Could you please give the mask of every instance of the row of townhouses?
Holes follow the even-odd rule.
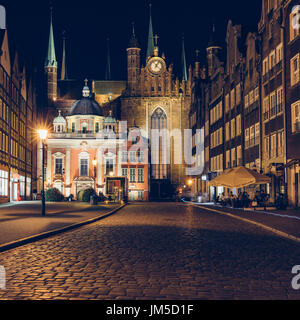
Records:
[[[300,72],[299,62],[300,56],[300,33],[299,26],[300,8],[298,0],[262,0],[262,12],[257,31],[245,33],[243,26],[228,22],[225,49],[216,39],[216,29],[212,30],[207,50],[207,62],[204,67],[200,65],[199,59],[196,60],[192,90],[190,120],[190,126],[193,131],[193,153],[198,169],[193,176],[192,194],[201,201],[212,200],[220,194],[230,192],[226,189],[209,187],[208,182],[228,169],[239,166],[243,166],[272,177],[272,183],[265,186],[248,188],[249,194],[253,194],[257,188],[264,188],[273,202],[279,194],[287,195],[291,206],[298,207],[300,203],[299,174],[300,162]]]
[[[37,182],[36,156],[37,152],[34,133],[34,127],[36,123],[36,94],[32,78],[30,75],[29,69],[9,41],[7,30],[1,30],[0,35],[0,45],[1,49],[0,62],[0,203],[12,201],[24,200],[32,198],[32,191],[36,188]]]

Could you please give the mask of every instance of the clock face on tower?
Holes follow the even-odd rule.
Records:
[[[164,72],[165,70],[165,62],[160,58],[156,57],[151,59],[150,59],[148,63],[148,69],[152,74],[157,75],[158,75]]]

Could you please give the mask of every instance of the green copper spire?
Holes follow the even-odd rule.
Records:
[[[154,54],[154,41],[153,34],[152,17],[152,12],[151,8],[152,6],[150,2],[150,15],[149,30],[148,41],[147,58],[150,56],[152,57]]]
[[[56,67],[57,69],[57,63],[55,51],[54,38],[53,30],[52,15],[52,6],[50,10],[51,11],[50,18],[50,32],[49,37],[48,54],[45,63],[45,67]]]
[[[185,50],[184,35],[182,37],[182,80],[186,81],[188,80],[187,71],[186,59]]]

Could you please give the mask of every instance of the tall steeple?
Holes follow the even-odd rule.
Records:
[[[218,47],[219,47],[219,45],[217,39],[215,25],[214,18],[213,20],[210,32],[209,39],[208,43],[207,48]]]
[[[154,40],[153,33],[152,16],[152,6],[151,2],[149,6],[150,8],[150,17],[149,28],[148,41],[147,58],[150,56],[152,57],[154,54]]]
[[[110,47],[109,38],[107,38],[107,63],[106,67],[105,80],[110,81],[111,79],[111,68],[110,51]]]
[[[53,9],[54,8],[50,7],[50,30],[48,47],[48,51],[45,63],[45,67],[56,67],[57,69],[57,63],[55,51],[54,37],[53,30]]]
[[[182,80],[186,81],[188,80],[187,71],[186,57],[185,52],[185,48],[184,35],[182,35]]]
[[[135,25],[133,21],[132,23],[132,34],[130,39],[128,48],[140,48],[135,32]]]
[[[133,96],[135,96],[138,92],[138,80],[140,73],[140,56],[141,50],[135,33],[134,22],[132,25],[132,33],[127,50],[127,71],[128,75],[127,80],[127,94]]]
[[[217,59],[216,59],[220,53],[222,49],[217,39],[215,26],[214,21],[213,21],[209,37],[209,40],[206,51],[207,53],[207,59],[208,75],[211,77],[213,75],[216,64]]]
[[[61,80],[68,80],[67,70],[66,63],[66,34],[64,30],[63,35],[63,50],[62,61],[61,76]]]
[[[50,9],[50,33],[49,38],[48,51],[45,63],[45,71],[47,75],[47,84],[48,100],[48,104],[51,105],[53,101],[56,101],[57,97],[57,81],[58,77],[57,70],[57,63],[55,51],[54,38],[53,30],[52,13],[53,10],[51,6]]]

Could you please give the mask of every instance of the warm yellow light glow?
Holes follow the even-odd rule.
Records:
[[[115,174],[111,171],[109,175],[110,175],[111,177]]]
[[[41,129],[37,131],[39,132],[38,133],[39,135],[41,140],[45,140],[47,139],[48,131],[49,130]]]
[[[92,163],[93,163],[93,166],[96,166],[97,164],[97,160],[95,158]]]
[[[192,180],[188,180],[188,184],[190,187],[193,183],[193,181]]]

